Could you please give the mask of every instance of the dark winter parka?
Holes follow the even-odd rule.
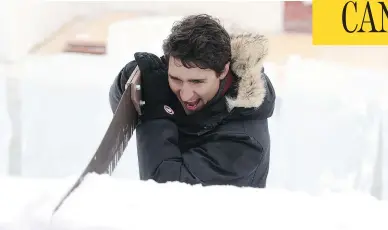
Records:
[[[158,119],[139,124],[136,129],[140,179],[145,180],[152,179],[158,182],[177,181],[193,184],[212,185],[227,185],[244,186],[264,188],[269,170],[270,150],[270,136],[267,119],[272,116],[275,104],[275,92],[271,83],[264,71],[262,63],[267,51],[266,39],[262,35],[248,34],[235,35],[231,34],[232,59],[231,68],[233,82],[225,94],[217,98],[204,109],[192,115],[186,121],[179,123],[164,119]],[[137,64],[133,61],[127,64],[115,79],[110,91],[110,101],[112,110],[114,112],[123,93],[124,85]]]

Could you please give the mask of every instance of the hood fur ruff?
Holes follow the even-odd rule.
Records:
[[[236,107],[251,108],[258,108],[263,102],[266,95],[266,82],[262,75],[263,60],[267,55],[268,50],[267,39],[262,35],[255,33],[248,33],[245,32],[241,33],[230,33],[231,39],[231,53],[232,57],[231,64],[231,69],[237,76],[238,80],[237,93],[237,98],[226,97],[229,110],[231,110]]]

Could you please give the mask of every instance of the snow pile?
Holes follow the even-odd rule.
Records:
[[[16,64],[23,71],[17,76],[20,90],[19,94],[21,106],[23,147],[21,155],[22,175],[33,177],[59,177],[77,174],[83,169],[96,150],[110,122],[112,115],[109,104],[108,92],[114,78],[125,62],[121,59],[98,56],[67,54],[50,56],[30,56],[22,62]],[[5,91],[0,91],[0,110],[5,109],[1,114],[1,122],[9,122],[5,97]],[[7,126],[1,126],[0,135],[6,135],[0,139],[3,144],[0,148],[8,147],[9,139],[12,130]],[[5,148],[0,157],[0,174],[2,174],[2,167],[7,169],[7,151]],[[7,85],[4,79],[4,84],[0,81],[0,90]],[[136,162],[131,160],[134,166],[128,168],[136,170]],[[126,155],[136,158],[136,153]]]
[[[71,177],[63,179],[31,179],[15,177],[0,177],[0,182],[1,186],[0,193],[0,230],[26,230],[45,229],[40,227],[47,225],[53,208],[65,191],[73,184],[77,177]]]
[[[268,182],[271,187],[283,188],[307,191],[313,193],[318,193],[325,190],[339,191],[354,190],[377,194],[379,198],[388,199],[388,144],[384,143],[381,149],[378,134],[381,129],[384,141],[388,135],[388,115],[383,106],[384,98],[388,98],[386,90],[388,86],[388,81],[383,73],[369,69],[353,68],[332,63],[296,57],[290,57],[286,65],[274,72],[270,77],[282,79],[277,86],[279,90],[276,116],[270,119],[272,139],[272,145],[271,171]],[[379,160],[378,154],[382,155],[382,160]]]
[[[302,94],[308,99],[310,98],[315,100],[336,99],[349,108],[361,110],[365,108],[367,103],[374,101],[382,105],[384,100],[388,95],[385,89],[388,87],[388,80],[385,73],[374,69],[343,65],[333,62],[324,61],[313,59],[304,59],[297,55],[290,56],[285,66],[282,66],[286,88],[286,93],[293,95]]]
[[[0,229],[5,230],[16,229],[21,230],[34,229],[59,230],[114,229],[189,229],[263,229],[268,230],[289,229],[310,230],[365,229],[382,230],[388,229],[388,220],[385,215],[388,211],[388,203],[384,201],[378,201],[372,197],[352,192],[346,193],[329,193],[318,196],[310,196],[303,192],[290,192],[285,190],[241,188],[220,186],[205,187],[174,183],[158,184],[152,181],[147,182],[113,178],[107,176],[89,175],[76,192],[72,195],[52,219],[51,211],[55,203],[71,182],[70,178],[62,180],[33,180],[4,178],[0,180],[2,187],[0,191]]]
[[[7,171],[7,167],[8,157],[6,153],[8,152],[9,141],[11,136],[11,126],[8,113],[7,94],[7,82],[5,70],[5,66],[1,63],[0,64],[0,175]]]

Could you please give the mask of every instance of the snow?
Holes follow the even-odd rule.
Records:
[[[4,68],[1,64],[0,67],[0,125],[1,129],[0,134],[0,153],[5,153],[8,151],[8,142],[10,131],[10,125],[7,111],[6,102],[6,79],[4,73]],[[5,171],[5,165],[0,163],[0,174],[3,174]],[[0,162],[3,162],[7,159],[2,159],[2,154],[0,156]]]
[[[156,38],[165,39],[170,32],[172,24],[176,21],[181,19],[181,16],[147,16],[145,17],[140,17],[133,19],[118,21],[109,26],[108,38],[107,39],[108,43],[107,50],[108,55],[123,58],[127,58],[129,53],[133,53],[138,51],[145,52],[151,52],[157,55],[163,55],[161,42],[155,42]],[[136,43],[136,46],[132,45]]]
[[[291,57],[280,73],[285,74],[284,86],[280,87],[280,102],[277,116],[271,119],[272,143],[272,172],[269,178],[269,184],[276,187],[297,190],[303,190],[315,193],[328,189],[336,191],[349,190],[353,189],[371,194],[375,187],[380,187],[381,198],[388,198],[388,174],[387,170],[388,162],[387,157],[383,157],[383,161],[377,162],[379,151],[383,156],[387,156],[388,149],[385,143],[382,150],[378,150],[379,142],[378,132],[382,129],[384,137],[388,136],[387,129],[387,111],[384,107],[388,93],[384,90],[388,85],[383,73],[364,69],[341,66],[331,63],[313,60],[304,60],[296,56]],[[377,172],[380,163],[383,167],[382,172]]]
[[[291,192],[286,190],[270,189],[259,190],[255,189],[217,186],[209,187],[193,186],[175,183],[157,184],[151,181],[144,182],[91,174],[87,177],[79,189],[69,198],[55,215],[51,215],[52,208],[73,177],[62,180],[7,178],[2,178],[0,182],[6,189],[0,190],[0,229],[44,229],[48,230],[103,229],[188,229],[248,229],[257,228],[269,230],[286,229],[318,229],[326,230],[353,229],[371,229],[378,230],[388,229],[388,221],[385,216],[388,211],[388,201],[379,201],[372,197],[354,192],[332,193],[326,193],[319,196],[312,196],[304,192]]]
[[[153,229],[157,228],[182,229],[214,228],[221,229],[251,228],[276,229],[388,229],[388,220],[384,217],[388,211],[388,145],[379,140],[385,140],[388,135],[388,96],[386,90],[388,83],[384,73],[374,70],[343,66],[334,63],[303,59],[298,56],[291,56],[285,66],[278,66],[273,63],[265,63],[266,72],[273,81],[278,97],[277,106],[274,116],[270,119],[271,143],[271,168],[268,180],[268,189],[263,190],[228,187],[203,187],[171,183],[161,185],[151,182],[138,181],[138,172],[135,135],[131,140],[115,172],[113,177],[90,175],[52,219],[51,212],[55,205],[73,183],[89,161],[99,144],[112,117],[108,99],[108,91],[113,78],[139,47],[148,51],[156,50],[168,27],[163,24],[170,24],[174,18],[153,18],[152,20],[126,21],[114,25],[110,30],[108,56],[96,57],[86,55],[64,54],[48,56],[30,56],[10,67],[5,62],[0,64],[0,230],[35,229]],[[142,43],[141,36],[132,36],[136,23],[141,24],[143,30],[153,36],[146,37],[152,46],[135,46]],[[9,146],[11,138],[21,139],[21,150],[12,152]],[[17,103],[20,107],[21,122],[9,115],[10,111],[17,114]],[[21,165],[21,171],[11,178],[7,173]],[[21,125],[21,136],[14,130]]]
[[[93,58],[88,56],[66,55],[45,57],[31,57],[19,64],[22,73],[17,85],[20,89],[22,125],[23,140],[22,167],[21,175],[32,177],[60,177],[78,173],[85,165],[90,158],[90,153],[95,151],[112,117],[108,100],[108,90],[107,85],[111,83],[112,73],[116,73],[123,63],[117,62],[113,64],[106,58]],[[6,169],[5,160],[0,159],[0,166]],[[2,113],[3,116],[9,120],[7,114]],[[7,136],[9,138],[10,132],[6,132]],[[5,153],[0,158],[7,157]]]

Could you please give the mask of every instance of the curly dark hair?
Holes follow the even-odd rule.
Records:
[[[179,59],[186,68],[198,67],[204,69],[212,69],[218,74],[222,73],[226,63],[231,60],[231,43],[229,34],[221,24],[219,20],[207,14],[201,14],[197,15],[191,15],[183,18],[181,21],[175,22],[171,30],[171,34],[164,40],[163,47],[164,54],[168,60],[169,56]]]

